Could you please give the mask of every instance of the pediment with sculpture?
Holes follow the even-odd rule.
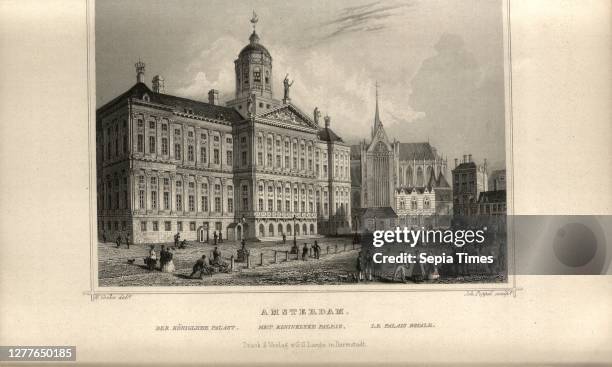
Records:
[[[256,117],[256,119],[260,119],[279,122],[310,128],[318,128],[318,126],[303,113],[293,106],[291,105],[285,105],[271,111],[268,111]]]

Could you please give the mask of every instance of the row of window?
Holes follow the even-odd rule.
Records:
[[[413,197],[410,201],[410,208],[415,211],[418,207],[418,203],[422,200],[415,198],[417,197]],[[423,209],[430,209],[431,207],[431,202],[429,198],[430,197],[425,197],[422,201],[422,205]],[[406,209],[407,207],[407,200],[402,198],[401,200],[400,198],[400,209]]]

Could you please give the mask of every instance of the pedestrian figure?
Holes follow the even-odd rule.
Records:
[[[313,249],[314,253],[314,257],[317,259],[319,259],[320,255],[320,246],[318,244],[317,240],[315,240],[314,243]]]
[[[213,251],[213,264],[219,264],[220,256],[221,258],[221,252],[217,249],[219,248],[215,246],[214,250]]]
[[[365,270],[366,276],[368,281],[372,281],[373,263],[373,259],[372,254],[370,249],[368,249],[365,259]]]
[[[222,238],[222,233],[220,230],[219,233],[219,243],[222,243],[223,237]]]
[[[193,270],[189,277],[190,278],[192,278],[195,273],[200,272],[200,278],[202,278],[204,271],[207,270],[208,266],[207,262],[206,255],[202,255],[202,257],[201,258],[197,260],[192,269]]]
[[[180,239],[180,234],[181,233],[177,232],[174,237],[174,243],[175,247],[179,245],[178,244]]]
[[[213,234],[214,245],[217,245],[217,237],[218,239],[217,233],[215,230]]]
[[[118,248],[120,247],[121,239],[121,235],[118,235],[116,241],[116,247]]]
[[[130,247],[130,237],[129,233],[127,234],[126,235],[126,240],[125,240],[127,248],[129,249]]]
[[[162,270],[167,258],[166,257],[166,252],[165,247],[166,246],[162,245],[160,251],[159,256],[160,270]]]
[[[171,273],[175,271],[175,267],[173,261],[172,262],[173,254],[168,250],[166,251],[165,252],[165,261],[163,266],[161,270],[162,272]]]
[[[284,245],[286,242],[286,234],[284,233],[282,233],[282,239]]]
[[[357,258],[356,265],[356,269],[358,274],[357,276],[357,280],[358,282],[363,280],[363,255],[362,251],[359,251]]]
[[[305,261],[307,260],[308,250],[307,244],[305,242],[302,250],[302,260]]]
[[[148,270],[150,271],[154,270],[157,262],[157,256],[153,245],[150,246],[149,257],[148,257],[145,259]]]
[[[106,235],[106,231],[104,230],[103,229],[102,234],[103,243],[106,243],[107,240]]]

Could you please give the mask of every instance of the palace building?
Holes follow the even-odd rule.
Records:
[[[352,215],[356,229],[367,230],[390,228],[397,226],[449,225],[452,212],[452,190],[446,179],[447,161],[439,155],[436,149],[427,142],[403,143],[388,138],[379,115],[378,94],[376,92],[376,104],[374,120],[370,141],[351,146],[351,199]]]
[[[154,77],[150,88],[145,83],[145,64],[139,61],[136,65],[136,84],[97,110],[96,123],[97,205],[99,234],[111,239],[129,234],[134,243],[169,242],[178,231],[182,239],[203,241],[212,237],[215,231],[230,240],[265,238],[282,236],[328,234],[351,230],[350,205],[350,148],[331,128],[331,118],[325,115],[323,127],[319,125],[320,113],[316,107],[313,116],[309,116],[292,103],[289,92],[292,84],[287,76],[283,82],[283,100],[275,99],[272,55],[261,43],[255,28],[257,20],[254,16],[253,30],[248,43],[240,52],[234,63],[236,81],[235,96],[223,106],[219,102],[219,90],[210,90],[206,101],[194,100],[165,94],[165,79],[159,75]]]

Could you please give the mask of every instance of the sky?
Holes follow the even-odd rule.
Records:
[[[380,117],[389,137],[402,142],[430,142],[453,165],[453,159],[469,153],[479,162],[486,158],[493,168],[503,168],[505,164],[505,143],[503,23],[501,0],[471,0],[345,1],[215,0],[201,1],[133,0],[127,1],[105,0],[96,2],[95,35],[96,65],[96,99],[98,107],[130,88],[136,81],[134,63],[139,59],[146,63],[146,78],[148,86],[154,75],[163,75],[166,93],[206,101],[208,89],[219,89],[221,102],[229,100],[234,96],[234,61],[252,33],[251,17],[254,10],[258,16],[257,31],[261,42],[271,53],[273,60],[273,83],[275,98],[282,99],[282,80],[287,73],[295,82],[291,88],[292,102],[305,112],[311,113],[315,107],[331,117],[332,128],[350,144],[369,139],[375,111],[375,84],[379,84]]]

